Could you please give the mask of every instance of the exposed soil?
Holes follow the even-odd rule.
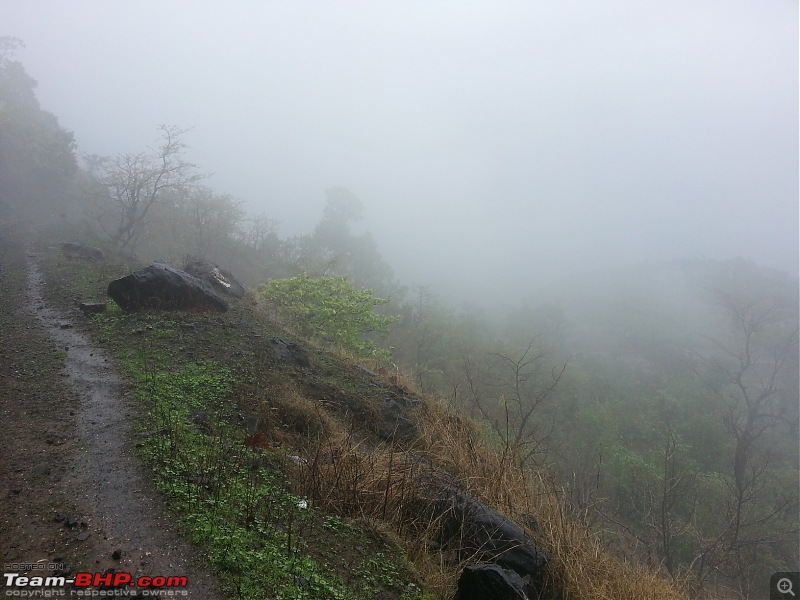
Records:
[[[37,255],[27,252],[6,237],[0,242],[0,417],[7,426],[0,438],[0,552],[6,572],[69,573],[114,569],[140,575],[187,575],[191,598],[218,598],[217,583],[198,564],[190,549],[172,530],[163,505],[135,455],[131,429],[135,406],[126,400],[125,385],[116,372],[111,358],[79,331],[75,316],[45,306],[42,275],[36,265]],[[67,566],[50,570],[12,567],[13,563]]]

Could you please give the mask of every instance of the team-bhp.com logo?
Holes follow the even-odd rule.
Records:
[[[188,580],[185,576],[141,576],[135,577],[126,572],[107,572],[103,573],[77,572],[74,577],[54,576],[22,575],[18,573],[4,573],[5,596],[34,598],[39,597],[78,596],[88,597],[136,595],[140,597],[146,596],[163,597],[186,596]],[[70,589],[63,589],[70,585]]]

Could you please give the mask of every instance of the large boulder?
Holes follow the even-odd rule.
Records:
[[[107,293],[123,310],[132,311],[144,308],[153,308],[167,310],[208,311],[225,312],[228,308],[228,304],[208,283],[162,262],[155,262],[147,267],[120,279],[112,281],[108,286]]]
[[[212,285],[214,289],[221,293],[237,298],[241,298],[246,293],[246,289],[236,279],[231,273],[221,268],[218,265],[202,259],[194,258],[188,261],[185,267],[186,272]]]
[[[462,572],[458,580],[456,600],[529,600],[524,590],[526,583],[516,572],[503,568],[496,564],[480,564],[467,566]]]

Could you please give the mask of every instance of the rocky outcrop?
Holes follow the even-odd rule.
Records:
[[[215,290],[226,295],[237,298],[241,298],[246,293],[246,289],[236,279],[231,273],[208,261],[201,259],[193,258],[188,261],[185,267],[186,272],[212,285]]]
[[[152,308],[166,310],[182,310],[202,312],[210,311],[221,312],[228,310],[228,304],[208,283],[185,272],[161,262],[154,263],[125,277],[113,281],[108,285],[107,293],[124,311],[133,311],[145,308]]]

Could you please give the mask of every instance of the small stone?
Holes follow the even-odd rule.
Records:
[[[78,534],[75,539],[80,542],[82,542],[86,540],[92,535],[88,532],[83,532],[79,534]]]
[[[112,552],[112,559],[117,561],[121,559],[122,555],[122,551],[119,549],[117,549]]]

